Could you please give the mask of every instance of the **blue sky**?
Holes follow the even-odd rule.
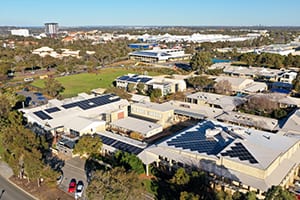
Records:
[[[60,26],[76,26],[99,25],[178,25],[214,26],[218,25],[235,26],[251,26],[255,25],[278,26],[300,26],[300,0],[1,0],[0,22],[0,26],[8,25],[21,26],[42,26],[46,22],[58,22]]]

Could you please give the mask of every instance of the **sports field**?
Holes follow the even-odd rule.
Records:
[[[141,74],[136,71],[119,68],[106,68],[108,69],[104,69],[100,70],[98,74],[92,73],[85,73],[66,76],[59,77],[55,78],[62,84],[65,89],[62,95],[65,98],[75,96],[79,93],[84,92],[85,92],[89,93],[92,89],[99,88],[107,88],[111,86],[112,86],[113,81],[119,76],[124,75],[130,73],[136,73]],[[37,80],[30,84],[36,87],[43,88],[44,86],[44,80]],[[150,72],[149,75],[158,75],[158,73],[156,73]]]

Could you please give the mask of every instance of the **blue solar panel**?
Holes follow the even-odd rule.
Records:
[[[126,80],[130,78],[130,77],[126,75],[127,76],[122,76],[117,79],[119,80]]]
[[[41,119],[43,120],[48,119],[49,119],[49,120],[53,118],[51,117],[44,112],[42,111],[35,111],[37,112],[32,112]]]
[[[57,107],[53,107],[51,108],[45,109],[46,112],[51,113],[56,112],[61,110]]]
[[[253,164],[258,163],[258,162],[243,145],[242,143],[235,143],[235,145],[231,147],[231,150],[227,150],[226,152],[221,153],[222,156],[235,157],[236,157],[243,161],[247,160],[251,163]]]
[[[115,102],[120,100],[120,98],[119,97],[112,94],[107,94],[99,96],[93,98],[76,102],[63,105],[61,106],[64,107],[66,109],[72,108],[77,106],[84,110],[90,109],[93,108],[104,105],[106,104]]]
[[[181,134],[176,137],[171,138],[167,143],[168,146],[173,146],[177,148],[188,149],[186,150],[195,151],[201,153],[205,153],[209,155],[216,155],[226,146],[234,140],[232,139],[228,139],[228,142],[224,140],[220,133],[214,136],[214,138],[207,138],[205,135],[205,130],[211,128],[212,124],[203,124],[200,126],[202,127],[195,131],[188,131]]]
[[[99,136],[104,144],[111,146],[122,151],[128,152],[129,153],[136,154],[136,155],[140,153],[143,149],[140,148],[133,145],[128,144],[106,136],[100,135]]]

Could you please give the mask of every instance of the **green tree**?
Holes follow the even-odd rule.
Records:
[[[190,66],[191,66],[193,70],[196,70],[200,72],[201,73],[205,72],[207,69],[212,63],[211,57],[210,53],[206,52],[196,52],[198,53],[194,54],[190,62]]]
[[[200,199],[199,195],[192,193],[184,191],[185,192],[181,192],[180,195],[180,200],[199,200]]]
[[[128,93],[123,89],[114,87],[112,87],[108,88],[105,92],[106,93],[112,93],[120,97],[120,98],[130,100],[132,96],[132,95]]]
[[[128,172],[128,170],[132,170],[134,171],[138,174],[146,173],[142,162],[136,155],[121,151],[117,151],[114,156],[114,157],[116,161],[116,165],[124,167]]]
[[[190,180],[190,177],[186,172],[184,168],[179,168],[174,175],[170,181],[175,184],[181,186],[188,184]]]
[[[136,85],[133,83],[129,83],[127,86],[127,91],[131,93],[135,91],[136,89],[135,90]]]
[[[90,183],[87,188],[87,194],[89,199],[118,200],[120,199],[125,200],[131,200],[142,199],[142,195],[144,192],[141,181],[139,179],[137,174],[133,172],[126,172],[125,168],[116,167],[109,171],[104,171],[100,170],[95,173]]]
[[[161,89],[155,88],[157,89],[153,89],[150,93],[150,97],[152,101],[153,100],[160,98],[162,96],[162,92]]]
[[[54,97],[58,97],[60,93],[64,91],[64,88],[60,82],[53,78],[47,78],[45,81],[45,89],[44,89],[46,93],[50,96]]]
[[[138,83],[136,87],[137,90],[139,94],[144,94],[145,93],[144,89],[145,91],[145,84],[143,83]]]
[[[295,195],[291,193],[285,189],[284,189],[280,186],[271,186],[273,187],[269,188],[265,196],[265,200],[275,200],[279,199],[278,200],[282,199],[287,200],[295,200]]]
[[[214,81],[210,79],[206,76],[202,76],[204,75],[200,76],[196,76],[192,77],[187,80],[188,84],[194,87],[194,89],[196,89],[202,91],[205,87],[214,83]]]
[[[85,155],[94,157],[92,156],[99,154],[101,150],[102,146],[102,142],[100,138],[100,137],[89,135],[85,135],[81,137],[78,142],[75,146],[72,153],[82,155],[87,154]]]

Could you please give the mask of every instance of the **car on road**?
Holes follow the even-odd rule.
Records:
[[[24,82],[30,82],[34,81],[34,79],[30,77],[31,78],[24,78]]]
[[[60,171],[60,174],[57,178],[57,185],[60,185],[63,180],[64,176],[63,177],[63,173],[64,172]]]
[[[71,193],[75,192],[76,186],[76,179],[73,178],[73,180],[72,178],[69,184],[68,192]]]
[[[82,181],[80,181],[82,180],[78,181],[75,193],[75,199],[80,198],[81,198],[83,193],[84,187],[84,185]]]

